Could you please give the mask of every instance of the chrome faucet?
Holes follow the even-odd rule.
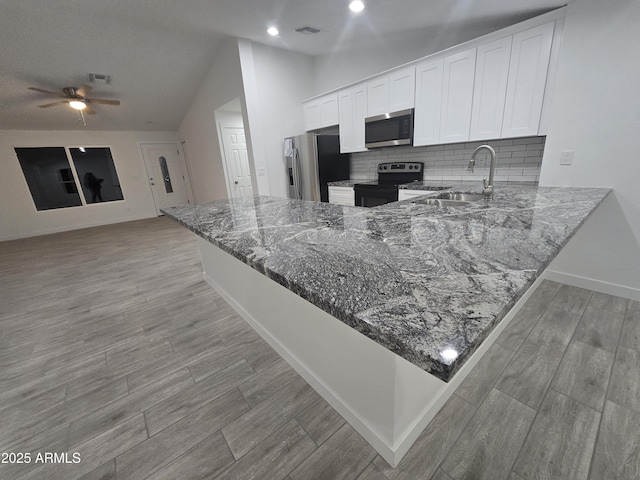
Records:
[[[475,160],[477,155],[480,150],[485,149],[489,152],[490,156],[490,168],[489,179],[483,178],[483,194],[486,199],[493,199],[494,186],[493,186],[496,163],[496,154],[494,149],[490,146],[485,144],[477,147],[472,154],[471,159],[469,162],[467,170],[468,171],[473,173],[475,164]]]

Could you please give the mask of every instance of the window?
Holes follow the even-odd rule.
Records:
[[[94,203],[116,201],[124,199],[109,147],[82,147],[76,148],[54,147],[37,147],[33,148],[14,148],[37,210],[45,210],[78,206]]]
[[[111,153],[109,148],[70,148],[69,151],[79,179],[81,181],[85,199],[87,203],[107,202],[112,201],[123,200],[123,197]]]

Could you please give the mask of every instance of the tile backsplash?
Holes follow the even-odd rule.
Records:
[[[467,172],[468,163],[475,148],[482,144],[487,144],[495,148],[497,159],[495,181],[522,182],[538,182],[546,137],[541,136],[489,141],[480,141],[419,147],[392,147],[351,154],[351,179],[377,180],[377,167],[379,163],[402,161],[424,162],[424,180],[481,180],[489,174],[489,156],[485,151],[478,154],[474,173]]]

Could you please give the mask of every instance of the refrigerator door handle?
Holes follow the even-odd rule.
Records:
[[[302,178],[301,173],[301,164],[299,152],[297,148],[294,151],[293,165],[293,169],[296,199],[302,199],[302,187],[301,182]]]

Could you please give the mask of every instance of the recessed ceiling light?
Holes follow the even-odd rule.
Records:
[[[280,33],[279,32],[277,28],[272,26],[268,28],[267,33],[272,36],[276,36]]]
[[[71,107],[72,108],[78,110],[82,110],[86,108],[86,104],[82,101],[70,101],[69,104]]]
[[[358,0],[353,0],[349,5],[350,10],[354,12],[361,12],[365,7],[364,3],[362,1]]]

